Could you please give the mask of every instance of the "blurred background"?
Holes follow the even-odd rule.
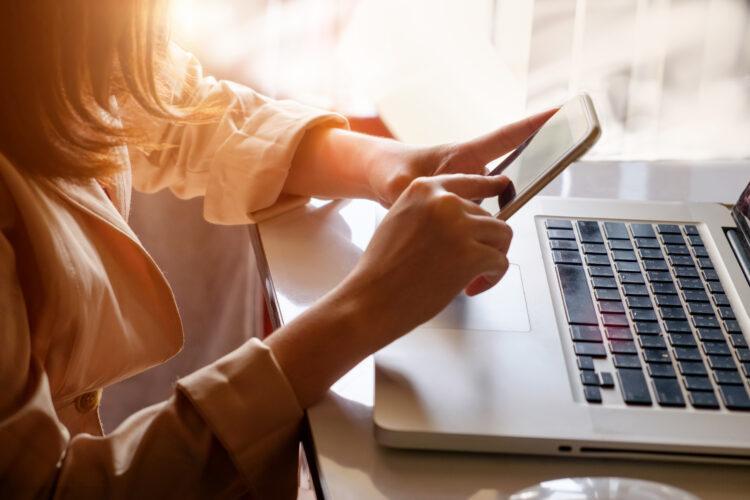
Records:
[[[439,142],[472,136],[526,113],[562,102],[566,97],[585,90],[593,96],[605,133],[589,159],[732,159],[750,155],[750,0],[222,0],[174,0],[174,38],[200,58],[210,73],[246,83],[269,95],[295,99],[355,116],[380,116],[398,138],[419,142]],[[424,130],[424,114],[433,116],[435,125]]]

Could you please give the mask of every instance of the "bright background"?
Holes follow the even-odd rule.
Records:
[[[593,95],[605,133],[589,159],[689,159],[750,157],[750,0],[233,0],[174,0],[174,38],[198,56],[212,73],[246,83],[269,95],[292,98],[353,115],[379,115],[399,138],[420,143],[461,139],[479,133],[531,111],[553,105],[582,90]]]

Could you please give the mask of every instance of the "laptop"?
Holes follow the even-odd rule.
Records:
[[[733,208],[717,204],[660,203],[537,197],[513,216],[514,241],[509,254],[510,270],[498,286],[477,297],[458,296],[440,315],[377,354],[374,421],[377,442],[389,447],[551,455],[703,461],[750,462],[750,182]]]

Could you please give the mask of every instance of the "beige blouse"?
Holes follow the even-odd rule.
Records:
[[[294,497],[296,490],[297,431],[303,413],[291,388],[267,346],[252,340],[232,353],[177,382],[173,396],[130,417],[110,434],[103,437],[97,411],[102,388],[161,363],[178,352],[182,343],[181,324],[169,285],[127,224],[131,186],[150,193],[168,187],[180,198],[203,196],[205,219],[220,224],[248,224],[305,202],[281,193],[295,151],[306,130],[318,126],[347,126],[344,118],[288,101],[274,101],[238,85],[205,77],[193,57],[175,49],[174,99],[182,99],[184,78],[199,83],[192,103],[219,98],[227,107],[218,123],[176,126],[153,120],[125,104],[121,118],[147,129],[153,141],[175,146],[155,154],[122,150],[123,172],[106,190],[93,180],[85,184],[30,178],[0,154],[0,498],[58,497],[63,498],[203,498],[245,495],[261,498]]]

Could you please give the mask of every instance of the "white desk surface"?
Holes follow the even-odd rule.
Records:
[[[707,499],[750,498],[750,467],[605,460],[591,460],[501,455],[391,450],[381,447],[373,439],[372,412],[374,375],[371,357],[343,377],[320,403],[308,411],[314,458],[322,490],[326,498],[433,498],[504,498],[518,490],[544,480],[574,476],[621,476],[655,480],[675,485]],[[288,322],[341,280],[353,266],[361,254],[384,210],[374,203],[363,201],[316,202],[259,225],[258,229],[264,252],[267,283],[275,290],[278,321]],[[710,166],[673,163],[581,163],[573,166],[545,190],[544,195],[645,200],[683,200],[733,203],[750,177],[750,162],[718,163]]]

